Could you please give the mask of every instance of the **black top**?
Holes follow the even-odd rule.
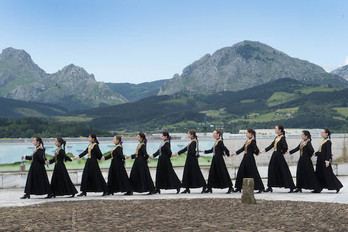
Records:
[[[171,151],[169,142],[165,142],[163,146],[161,146],[161,148],[156,151],[153,155],[153,157],[157,157],[160,153],[160,149],[161,151],[161,156],[166,156],[171,157],[172,153],[172,151]]]
[[[145,159],[148,159],[149,158],[149,154],[148,156],[146,149],[146,144],[142,144],[140,148],[138,150],[138,155],[136,158],[136,154],[131,155],[131,159],[133,159],[141,157]]]
[[[192,140],[190,144],[178,152],[179,156],[180,155],[183,153],[187,151],[187,155],[190,156],[196,156],[196,141],[194,140]]]
[[[310,157],[313,155],[314,151],[313,147],[310,141],[309,140],[306,144],[306,145],[303,146],[302,150],[301,155],[306,155]],[[292,154],[300,150],[301,150],[301,142],[297,147],[289,151],[290,154]]]
[[[243,147],[236,151],[236,153],[237,155],[243,152],[243,150],[245,154],[249,154],[251,155],[255,154],[257,155],[259,154],[259,150],[256,144],[256,142],[254,138],[248,145],[247,142],[249,142],[248,141],[245,143]],[[245,149],[246,143],[247,145],[246,151],[245,153]]]
[[[214,152],[214,146],[215,146],[215,154],[213,155],[225,155],[230,156],[230,152],[229,151],[224,144],[222,140],[221,140],[215,145],[214,143],[214,145],[210,150],[205,150],[204,152],[205,154],[212,153]]]
[[[51,164],[55,162],[61,162],[68,161],[72,161],[72,159],[68,156],[66,154],[64,150],[65,149],[60,149],[57,155],[56,153],[55,156],[50,160],[49,161],[50,165]]]
[[[332,158],[332,142],[329,140],[327,141],[323,144],[322,143],[321,150],[322,151],[315,152],[316,156],[321,155],[323,155],[325,157],[325,161],[331,162],[330,161]]]
[[[94,143],[96,144],[90,144],[85,151],[80,154],[79,156],[80,158],[86,155],[87,154],[88,154],[90,146],[91,147],[94,147],[91,150],[91,155],[90,153],[88,158],[100,159],[99,160],[102,158],[102,153],[100,149],[99,148],[98,144]]]
[[[275,151],[282,153],[280,154],[285,154],[287,152],[288,148],[287,142],[286,141],[285,136],[282,136],[280,140],[277,143]],[[266,148],[265,147],[265,151],[268,151],[275,147],[274,146],[277,138],[276,136],[276,138],[272,143],[271,145]]]
[[[33,155],[29,156],[25,156],[26,161],[27,160],[38,161],[40,163],[45,164],[46,159],[45,154],[45,150],[41,147],[37,147],[35,153],[34,151]]]
[[[123,150],[121,146],[118,146],[116,149],[112,150],[110,154],[104,157],[106,161],[107,160],[111,158],[112,156],[113,158],[114,159],[120,159],[118,160],[124,161],[125,159],[125,158],[123,154]]]

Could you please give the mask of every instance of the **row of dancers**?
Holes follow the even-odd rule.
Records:
[[[332,161],[331,132],[327,129],[323,129],[321,133],[323,140],[317,152],[315,152],[311,143],[311,133],[305,129],[302,133],[302,140],[298,146],[292,150],[288,151],[284,127],[278,124],[275,128],[276,138],[268,147],[260,151],[256,142],[256,132],[252,128],[246,131],[247,142],[238,150],[230,153],[224,144],[222,131],[218,130],[213,131],[215,142],[211,150],[200,150],[197,136],[195,130],[190,130],[187,134],[191,141],[186,147],[176,153],[172,154],[171,147],[171,137],[167,131],[161,134],[162,141],[157,151],[152,155],[148,155],[146,148],[147,139],[145,134],[141,132],[137,135],[138,144],[135,154],[128,156],[123,155],[122,142],[122,137],[118,135],[113,138],[115,146],[108,155],[104,157],[98,145],[99,143],[96,134],[89,134],[89,146],[80,155],[70,158],[65,152],[66,141],[60,137],[55,140],[55,145],[58,147],[53,158],[48,161],[45,156],[45,148],[41,138],[34,138],[33,143],[36,148],[32,155],[21,157],[32,161],[28,174],[23,199],[30,198],[31,194],[40,195],[48,194],[46,198],[67,195],[73,197],[78,193],[67,172],[64,162],[76,160],[88,155],[83,172],[80,189],[81,193],[77,196],[86,196],[88,192],[103,192],[102,196],[123,192],[127,195],[131,195],[135,192],[153,194],[160,193],[161,189],[176,189],[178,194],[183,187],[183,193],[190,193],[190,188],[202,188],[202,193],[212,193],[212,188],[228,189],[227,193],[241,192],[243,178],[254,178],[254,188],[258,193],[267,192],[273,192],[273,187],[282,187],[290,189],[289,193],[300,192],[304,189],[313,190],[312,193],[320,193],[323,189],[334,190],[338,193],[343,186],[334,174],[331,165]],[[269,163],[267,189],[265,188],[257,168],[254,155],[258,155],[271,150],[274,149]],[[225,163],[224,156],[232,157],[244,153],[238,170],[234,188],[227,168]],[[204,178],[198,162],[200,153],[213,153],[207,184]],[[187,154],[181,183],[173,168],[170,158],[187,152]],[[284,155],[294,153],[300,150],[300,157],[298,161],[295,186],[293,179]],[[98,160],[107,160],[111,158],[107,184],[99,167]],[[152,179],[148,165],[148,159],[158,157],[155,184]],[[127,158],[135,159],[129,177],[125,168],[125,162]],[[45,165],[55,163],[50,185],[48,178]],[[316,170],[314,170],[311,158],[313,154],[317,155]]]

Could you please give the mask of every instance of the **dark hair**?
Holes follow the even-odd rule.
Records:
[[[220,130],[217,129],[215,130],[216,132],[219,136],[222,141],[223,139],[223,132]]]
[[[162,132],[162,135],[168,138],[169,145],[170,147],[171,137],[167,131],[163,131],[165,132]]]
[[[99,142],[97,138],[96,134],[93,133],[88,136],[95,140],[95,143],[99,144]]]
[[[199,139],[198,138],[196,134],[196,131],[194,130],[189,130],[188,133],[194,137],[195,139]]]
[[[327,128],[322,129],[326,132],[324,133],[327,133],[330,140],[331,138],[331,131]]]
[[[41,146],[42,146],[44,151],[45,151],[45,149],[43,141],[41,137],[35,137],[34,139],[38,142],[39,142]]]
[[[142,132],[141,131],[138,135],[140,136],[145,144],[147,143],[146,135]]]
[[[256,131],[254,129],[250,128],[249,129],[248,127],[247,132],[252,134],[254,138],[255,140],[256,138]]]
[[[285,135],[285,133],[284,126],[280,124],[279,124],[277,125],[276,125],[283,135]]]
[[[122,143],[122,136],[120,135],[116,135],[115,137],[119,142],[122,148],[123,141]]]
[[[56,138],[58,142],[62,145],[64,150],[65,150],[66,144],[66,142],[63,138],[59,137],[57,138]]]
[[[311,142],[312,140],[311,135],[309,131],[305,130],[303,130],[302,132],[306,137],[307,135],[307,137]]]

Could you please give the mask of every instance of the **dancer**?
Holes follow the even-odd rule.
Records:
[[[254,180],[254,189],[259,191],[256,193],[262,193],[265,189],[257,168],[254,156],[254,154],[258,155],[259,154],[259,150],[256,143],[256,134],[255,130],[249,128],[246,132],[246,136],[248,139],[242,148],[231,154],[231,156],[237,155],[243,152],[244,150],[244,155],[242,160],[238,169],[235,188],[235,192],[241,192],[243,182],[243,178],[253,178]]]
[[[322,130],[321,135],[324,139],[320,145],[319,151],[314,154],[317,156],[316,169],[316,174],[320,187],[319,191],[314,190],[313,193],[320,193],[323,188],[325,188],[329,190],[336,190],[337,194],[343,186],[336,176],[334,174],[332,168],[332,150],[331,133],[329,129],[326,128]]]
[[[109,169],[108,178],[108,194],[112,194],[112,195],[117,192],[126,192],[125,195],[132,195],[132,192],[130,183],[125,167],[125,158],[123,154],[122,140],[122,136],[116,135],[118,136],[114,136],[113,141],[116,146],[114,147],[110,153],[110,155],[105,156],[101,159],[106,160],[107,160],[111,158],[111,164]]]
[[[301,143],[295,148],[287,153],[293,154],[298,151],[300,151],[300,156],[297,167],[296,178],[296,188],[294,192],[302,192],[302,189],[307,189],[319,191],[319,187],[318,183],[317,178],[314,171],[313,164],[311,158],[313,156],[314,150],[312,146],[311,141],[312,141],[310,132],[306,130],[304,130],[301,135],[302,139]]]
[[[200,193],[205,193],[206,191],[206,182],[201,171],[198,161],[199,155],[199,153],[197,153],[198,147],[198,138],[195,131],[194,130],[190,130],[187,135],[191,140],[187,147],[184,148],[178,152],[172,155],[173,156],[180,155],[185,152],[187,152],[186,162],[185,163],[182,181],[182,186],[186,189],[181,193],[185,194],[186,193],[190,193],[190,188],[197,188],[202,187],[202,192]]]
[[[46,162],[50,164],[55,163],[55,165],[51,180],[51,183],[52,193],[54,197],[56,196],[71,195],[71,197],[74,197],[77,192],[77,191],[71,180],[64,163],[66,161],[73,161],[70,157],[66,155],[65,150],[66,142],[64,139],[60,138],[56,138],[55,143],[55,144],[58,148],[55,153],[54,157],[50,160]]]
[[[99,143],[95,134],[89,134],[89,141],[90,143],[86,150],[79,155],[72,158],[75,160],[84,157],[88,153],[88,157],[83,171],[80,190],[82,192],[77,196],[86,196],[88,192],[103,192],[102,196],[105,196],[107,193],[107,185],[104,178],[102,174],[97,160],[100,160],[102,157],[102,153],[100,150],[98,145]]]
[[[127,160],[129,158],[135,159],[134,163],[132,167],[130,175],[130,179],[132,186],[133,191],[136,192],[142,193],[147,191],[149,196],[155,193],[155,189],[154,185],[149,169],[147,162],[147,161],[149,157],[146,150],[146,145],[147,141],[146,137],[144,133],[140,132],[138,135],[137,139],[139,143],[136,150],[136,153],[130,156],[126,156]]]
[[[281,187],[290,188],[289,193],[292,193],[295,188],[291,174],[287,163],[284,157],[285,153],[288,149],[287,143],[285,137],[285,131],[283,125],[276,125],[275,128],[275,132],[277,136],[274,140],[271,145],[261,151],[262,154],[265,150],[267,152],[273,148],[274,148],[269,164],[268,171],[268,187],[264,192],[273,192],[272,187]]]
[[[170,143],[171,137],[168,132],[163,132],[161,136],[162,142],[160,145],[159,149],[152,155],[150,155],[150,158],[153,158],[159,156],[158,161],[156,173],[156,193],[160,193],[160,189],[176,189],[177,191],[177,195],[180,191],[181,185],[181,183],[174,170],[170,159],[172,155],[171,147]]]
[[[22,160],[24,159],[32,161],[27,177],[25,188],[25,195],[20,199],[29,199],[31,194],[37,195],[41,195],[48,194],[46,198],[49,198],[53,197],[46,170],[44,164],[45,166],[46,159],[45,154],[45,150],[42,139],[39,137],[33,138],[33,144],[36,148],[31,156],[22,156]]]
[[[219,130],[214,130],[213,135],[215,142],[213,146],[210,150],[199,150],[199,152],[203,152],[206,154],[213,153],[213,156],[210,168],[206,193],[212,193],[212,188],[218,188],[222,189],[224,188],[228,188],[227,195],[233,191],[232,182],[225,163],[223,155],[230,156],[229,150],[225,146],[223,142],[223,133]]]

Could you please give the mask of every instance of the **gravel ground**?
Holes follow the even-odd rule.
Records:
[[[348,205],[343,204],[283,201],[260,201],[255,205],[243,205],[239,199],[212,199],[183,199],[161,200],[120,200],[116,201],[102,200],[60,202],[46,203],[24,207],[0,208],[0,231],[259,231],[336,231],[348,231]]]

